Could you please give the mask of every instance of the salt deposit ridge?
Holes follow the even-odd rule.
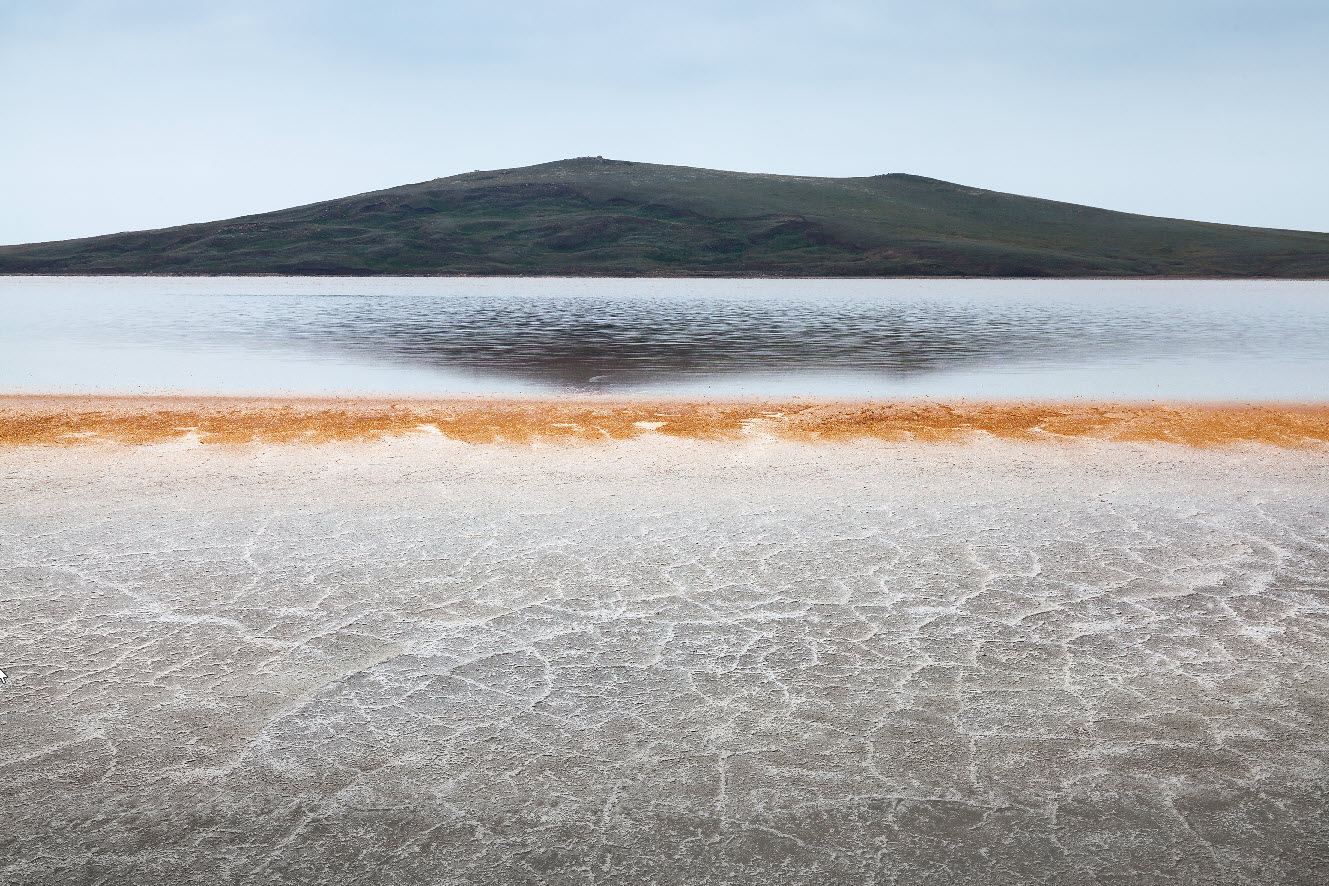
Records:
[[[0,881],[8,883],[862,883],[1324,883],[1329,873],[1329,450],[1245,444],[1198,449],[1161,443],[974,439],[929,444],[865,439],[819,445],[760,437],[712,443],[651,433],[607,444],[468,445],[438,434],[334,443],[201,445],[189,437],[146,445],[16,446],[0,452],[0,793]]]

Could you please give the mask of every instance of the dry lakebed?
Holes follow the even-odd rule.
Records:
[[[0,882],[18,884],[1024,884],[1324,884],[1329,871],[1329,408],[1001,403],[484,399],[365,401],[196,398],[2,397],[0,407]]]

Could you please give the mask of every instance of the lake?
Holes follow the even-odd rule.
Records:
[[[1242,281],[817,280],[434,278],[130,278],[0,277],[0,391],[113,393],[200,392],[271,394],[552,394],[807,395],[811,396],[1252,400],[1329,400],[1329,282]]]

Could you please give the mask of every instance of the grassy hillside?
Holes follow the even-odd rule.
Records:
[[[750,174],[583,158],[523,168],[471,173],[280,211],[224,221],[67,241],[0,247],[0,273],[185,274],[285,274],[935,276],[1100,276],[1329,278],[1329,234],[1251,228],[1147,217],[987,191],[905,174],[840,179]]]

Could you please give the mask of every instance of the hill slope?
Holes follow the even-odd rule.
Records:
[[[1329,234],[1262,229],[1147,217],[994,192],[903,174],[839,179],[750,174],[583,158],[517,169],[477,172],[238,219],[67,241],[0,247],[0,273],[175,274],[386,274],[900,276],[1101,276],[1329,278]]]

